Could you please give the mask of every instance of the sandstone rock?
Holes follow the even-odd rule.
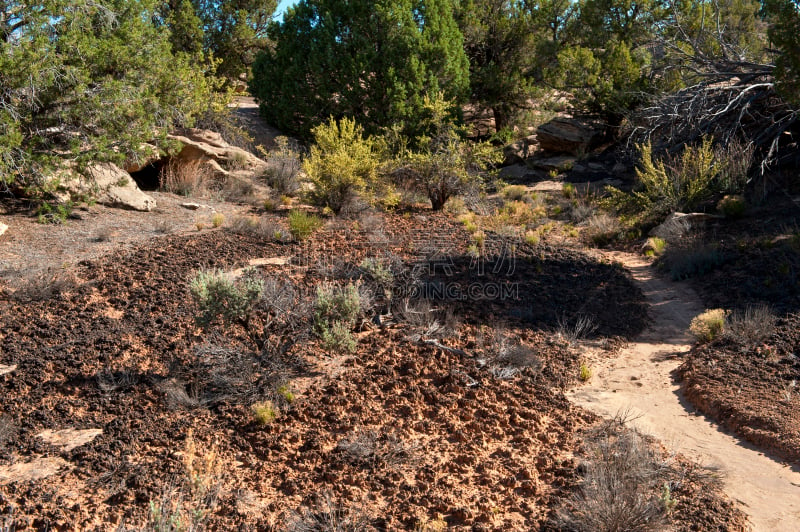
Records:
[[[504,179],[522,179],[532,175],[534,175],[534,173],[527,165],[523,164],[513,164],[515,165],[506,166],[500,169],[499,176]]]
[[[199,129],[190,129],[185,131],[180,135],[168,135],[169,139],[179,141],[183,146],[180,152],[172,158],[180,164],[199,161],[210,170],[213,175],[227,177],[232,172],[239,170],[255,171],[265,167],[266,163],[254,155],[240,148],[229,145],[218,133],[212,131]]]
[[[1,222],[0,223],[0,236],[1,236],[5,233],[6,233],[9,227],[5,224]]]
[[[89,179],[88,188],[98,194],[97,201],[102,204],[110,206],[148,212],[153,210],[156,206],[156,201],[151,197],[141,191],[129,174],[112,163],[96,163],[89,166],[86,170],[85,176]]]
[[[84,430],[68,429],[64,429],[56,431],[45,430],[35,436],[41,439],[45,442],[56,447],[60,447],[64,452],[68,452],[80,446],[88,444],[104,432],[100,429],[88,429]]]
[[[508,145],[504,147],[504,159],[503,166],[507,166],[524,163],[526,159],[528,159],[534,156],[538,147],[537,139],[536,135],[531,135]]]
[[[723,218],[722,216],[708,214],[706,213],[682,213],[676,212],[669,215],[662,223],[651,230],[648,234],[654,236],[668,240],[679,237],[687,232],[691,227],[691,225],[697,222]]]
[[[18,365],[0,365],[0,376],[12,373],[16,370],[17,366]]]
[[[57,473],[63,468],[67,468],[71,465],[60,457],[37,457],[28,462],[19,462],[12,465],[8,465],[0,466],[0,485],[5,485],[18,482],[28,482],[41,480]]]
[[[193,202],[191,202],[181,203],[181,207],[191,210],[197,210],[201,208],[201,205],[197,203]]]
[[[137,172],[149,165],[159,160],[161,156],[158,148],[150,144],[143,144],[141,147],[141,154],[137,157],[126,160],[123,167],[126,172],[131,173]]]
[[[602,130],[598,126],[587,121],[569,118],[556,118],[542,125],[537,130],[537,139],[542,150],[553,153],[566,153],[577,154],[581,152],[588,152],[602,137]]]

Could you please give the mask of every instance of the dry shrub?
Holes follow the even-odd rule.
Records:
[[[175,481],[173,485],[165,488],[158,500],[150,500],[150,514],[146,523],[135,530],[140,530],[157,532],[178,530],[193,531],[205,530],[209,518],[217,505],[221,489],[222,473],[223,469],[216,443],[209,446],[195,442],[190,431],[187,437],[184,452],[182,453],[185,476]]]
[[[72,291],[78,287],[78,282],[72,272],[53,268],[32,274],[14,286],[14,290],[12,295],[13,299],[19,302],[26,303],[37,301],[45,301]]]
[[[5,415],[0,415],[0,449],[4,448],[7,442],[11,440],[14,436],[16,432],[16,428],[13,420],[9,416]]]
[[[162,167],[159,179],[160,190],[184,196],[190,196],[201,195],[207,188],[212,180],[213,176],[208,166],[201,159],[195,159],[187,161],[182,161],[175,158],[170,158],[166,165]]]
[[[336,449],[348,461],[354,464],[371,468],[392,468],[402,465],[408,465],[415,461],[415,455],[416,447],[408,444],[395,434],[389,432],[357,428],[337,443]]]
[[[775,331],[777,318],[770,308],[765,305],[757,305],[755,306],[748,306],[744,311],[738,310],[729,315],[725,324],[724,337],[740,345],[749,347],[757,345],[772,335]]]
[[[587,221],[587,228],[585,233],[594,244],[601,247],[607,245],[615,240],[619,237],[621,230],[621,226],[617,218],[605,213],[601,213],[590,217]]]
[[[227,228],[232,232],[238,234],[254,236],[268,240],[272,240],[281,242],[289,240],[291,238],[288,232],[283,227],[273,220],[264,217],[248,216],[240,216],[232,219]]]
[[[617,418],[603,425],[591,435],[587,444],[588,461],[584,465],[583,481],[579,489],[556,514],[556,525],[563,529],[581,532],[639,532],[663,529],[666,511],[662,491],[667,469],[645,438],[636,431],[625,427],[623,418]]]
[[[310,506],[306,506],[290,513],[286,521],[286,531],[291,532],[364,532],[377,530],[371,523],[371,519],[363,505],[355,505],[350,508],[345,508],[336,502],[332,493],[327,490],[317,496],[315,502]]]

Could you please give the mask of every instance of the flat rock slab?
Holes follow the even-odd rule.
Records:
[[[62,468],[66,468],[70,466],[68,462],[58,457],[38,457],[28,462],[22,463],[18,463],[8,466],[0,466],[0,485],[5,485],[13,483],[22,482],[37,481],[46,478],[59,472]]]
[[[11,373],[15,371],[17,367],[16,365],[0,365],[0,376],[5,375]]]
[[[84,430],[68,429],[65,429],[56,431],[46,430],[35,436],[50,444],[57,447],[61,447],[63,451],[68,452],[80,446],[90,443],[97,437],[102,434],[102,429],[88,429]]]
[[[279,257],[259,258],[251,259],[248,264],[251,266],[258,266],[273,265],[280,266],[289,265],[291,262],[291,257],[283,256],[284,257]]]

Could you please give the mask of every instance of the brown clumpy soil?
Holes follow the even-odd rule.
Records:
[[[693,348],[689,358],[679,369],[686,396],[699,408],[762,449],[771,451],[791,461],[800,460],[800,366],[800,315],[794,314],[782,319],[775,333],[769,338],[755,346],[744,346],[726,339]]]
[[[478,282],[519,282],[519,297],[503,301],[442,303],[462,326],[440,342],[456,351],[418,342],[403,324],[363,325],[357,333],[358,349],[353,356],[330,355],[310,336],[278,354],[255,353],[244,331],[237,327],[198,328],[186,283],[199,268],[239,269],[256,257],[293,257],[289,265],[263,267],[262,276],[288,281],[308,298],[322,280],[352,279],[361,258],[391,251],[408,264],[418,259],[418,235],[434,227],[454,245],[452,283],[476,283],[465,259],[469,236],[442,216],[391,215],[378,224],[334,222],[305,244],[286,244],[220,231],[162,237],[79,265],[54,286],[6,286],[0,300],[0,364],[17,367],[0,378],[2,420],[9,436],[0,440],[0,467],[58,456],[69,464],[44,480],[0,485],[0,514],[16,519],[17,529],[58,530],[105,530],[120,525],[139,528],[151,514],[151,502],[168,506],[180,498],[211,510],[203,514],[207,528],[220,530],[281,528],[294,510],[315,507],[323,495],[351,516],[360,513],[379,530],[411,529],[441,520],[457,530],[528,530],[542,528],[559,500],[578,487],[575,434],[594,417],[568,403],[562,391],[578,375],[579,354],[551,334],[558,321],[586,314],[597,320],[598,334],[632,336],[646,324],[642,295],[619,267],[599,263],[575,251],[543,248],[521,252],[514,271],[494,272]],[[721,531],[742,517],[727,504],[722,504],[702,482],[685,482],[675,496],[688,510],[675,515],[677,528],[689,530],[693,521]],[[534,354],[526,369],[503,379],[480,357],[489,351],[477,332],[485,324],[503,327]],[[37,435],[63,429],[102,429],[102,435],[69,451],[54,447]],[[257,424],[249,406],[268,398],[281,410],[276,420],[264,426]],[[281,383],[295,392],[294,400],[275,390]]]
[[[798,201],[779,192],[751,208],[744,219],[714,221],[700,230],[699,239],[717,250],[719,263],[708,271],[688,279],[707,309],[721,308],[731,311],[743,311],[749,307],[766,306],[781,318],[776,332],[757,345],[745,345],[726,339],[695,347],[679,371],[686,396],[698,409],[759,447],[792,461],[800,460],[800,416],[797,404],[800,388],[800,341],[798,337],[800,309],[800,236],[797,225]]]

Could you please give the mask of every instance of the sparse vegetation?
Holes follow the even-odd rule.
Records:
[[[644,437],[634,430],[626,427],[617,419],[600,426],[591,437],[584,469],[584,479],[580,489],[558,513],[556,519],[557,526],[570,530],[585,532],[605,532],[661,530],[665,519],[665,508],[662,495],[665,467]]]
[[[708,310],[692,319],[690,326],[690,331],[695,338],[700,342],[710,342],[719,337],[725,330],[726,319],[730,312],[723,309]]]
[[[252,312],[255,305],[262,295],[264,290],[264,285],[263,281],[251,275],[246,275],[235,281],[227,274],[219,270],[200,270],[190,282],[189,289],[199,311],[197,321],[203,325],[208,325],[219,319],[229,323],[248,323]]]
[[[299,242],[307,239],[318,229],[323,225],[322,219],[315,215],[301,210],[294,210],[289,213],[288,219],[289,225],[289,231],[292,237]]]
[[[270,401],[262,401],[252,405],[251,408],[256,423],[262,426],[268,425],[277,419],[280,413],[277,407]]]

